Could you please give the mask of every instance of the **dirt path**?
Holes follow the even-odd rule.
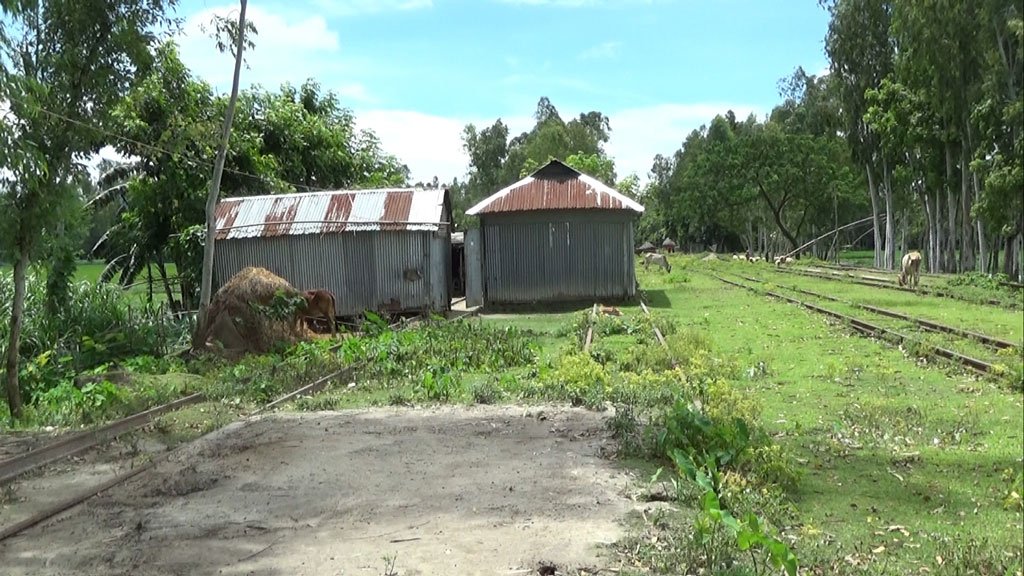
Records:
[[[611,446],[600,414],[564,408],[528,409],[513,406],[416,410],[394,409],[272,416],[230,426],[189,446],[174,459],[54,519],[0,544],[0,564],[5,574],[138,574],[383,575],[386,555],[395,558],[394,573],[402,576],[448,574],[536,574],[539,561],[555,564],[563,574],[572,568],[616,565],[604,545],[622,536],[621,519],[634,505],[627,496],[629,477],[600,455]]]

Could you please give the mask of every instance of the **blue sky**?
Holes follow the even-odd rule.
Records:
[[[827,67],[822,41],[829,20],[815,0],[760,1],[742,0],[250,0],[249,12],[260,33],[241,82],[274,87],[288,80],[297,84],[310,77],[339,94],[344,104],[355,111],[360,126],[375,130],[387,149],[409,164],[415,179],[463,177],[467,167],[459,136],[465,123],[489,124],[500,117],[517,132],[528,129],[538,97],[548,96],[564,117],[599,109],[611,118],[612,138],[609,147],[621,176],[633,171],[644,177],[655,154],[674,152],[689,131],[731,107],[739,115],[768,112],[779,100],[776,82],[800,64],[812,74]],[[226,93],[230,86],[231,58],[217,53],[198,27],[213,14],[237,10],[237,4],[212,0],[183,0],[178,14],[186,20],[181,38],[183,60],[198,74]]]

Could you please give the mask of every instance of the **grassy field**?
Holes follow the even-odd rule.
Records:
[[[100,261],[78,261],[75,276],[75,281],[87,281],[93,283],[98,282],[105,267],[105,263]],[[137,296],[139,304],[144,303],[148,300],[148,289],[149,272],[144,269],[127,290],[130,296]],[[153,274],[153,300],[154,304],[166,303],[167,299],[158,271],[154,267]],[[172,263],[167,263],[166,268],[168,277],[172,279],[177,277],[176,266]],[[0,264],[0,274],[10,274],[11,267],[6,264]],[[175,298],[180,299],[180,294],[177,289],[177,285],[172,285],[175,294]]]
[[[802,472],[801,482],[787,490],[788,504],[774,519],[810,574],[993,574],[992,563],[1020,565],[1024,535],[1019,485],[1024,451],[1024,403],[1014,381],[1023,369],[1024,311],[1004,308],[787,274],[769,265],[730,261],[709,262],[673,255],[673,273],[637,268],[644,298],[654,315],[674,324],[670,344],[697,342],[687,349],[709,355],[676,371],[625,368],[639,350],[658,350],[637,304],[619,305],[624,323],[643,332],[599,331],[588,359],[578,353],[581,320],[589,305],[483,314],[480,319],[347,341],[340,353],[326,353],[326,342],[302,346],[286,354],[249,357],[240,362],[189,367],[202,377],[188,388],[205,391],[210,402],[161,418],[157,430],[177,443],[220,426],[249,409],[364,357],[371,362],[348,382],[335,382],[322,394],[293,403],[291,410],[327,410],[368,405],[401,404],[573,401],[598,410],[610,403],[655,414],[668,410],[692,383],[694,366],[726,366],[708,374],[759,407],[759,426]],[[914,324],[873,315],[852,305],[788,294],[1007,366],[1004,374],[985,378],[944,362],[924,361],[890,343],[860,337],[846,326],[798,306],[721,282],[712,275],[760,279],[743,283],[784,292],[797,287],[979,332],[1016,343],[1016,348],[997,354],[972,341],[920,332]],[[618,550],[638,565],[637,573],[677,574],[682,564],[663,560],[674,549],[692,548],[692,519],[700,497],[681,491],[680,511],[671,523],[662,515],[638,515],[631,527],[636,536]],[[667,462],[646,455],[622,461],[644,476]],[[78,277],[95,280],[101,266],[82,265]],[[583,390],[575,398],[561,378]],[[617,412],[612,426],[625,422]]]
[[[768,266],[733,262],[710,264],[679,256],[671,274],[639,272],[651,309],[711,338],[716,352],[737,362],[747,376],[734,384],[761,403],[763,426],[802,464],[805,474],[792,499],[800,519],[790,532],[803,556],[820,567],[831,563],[870,566],[878,573],[936,572],[954,559],[966,566],[983,564],[985,554],[1020,554],[1024,532],[1020,510],[1003,507],[1015,476],[1021,469],[1024,421],[1021,393],[1009,390],[1004,381],[981,379],[957,367],[920,363],[892,345],[856,336],[847,328],[797,306],[726,285],[708,274],[730,270],[782,285],[788,284],[978,331],[1022,344],[1022,312],[829,281],[783,275]],[[564,313],[489,317],[484,321],[528,327],[546,334],[547,346],[557,346],[556,330],[572,316]],[[847,306],[841,310],[862,318],[870,314]],[[1007,361],[1020,361],[1019,347]]]

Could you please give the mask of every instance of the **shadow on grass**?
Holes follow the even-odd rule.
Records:
[[[666,309],[671,308],[671,303],[667,295],[665,290],[645,290],[643,294],[645,302],[649,308],[653,308]]]

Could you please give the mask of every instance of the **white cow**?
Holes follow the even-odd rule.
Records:
[[[912,285],[911,288],[917,288],[919,283],[921,261],[922,263],[922,257],[920,253],[916,251],[912,251],[903,256],[901,264],[901,272],[898,278],[898,282],[900,286]]]
[[[649,265],[653,263],[657,266],[660,266],[664,268],[666,272],[671,272],[671,266],[666,256],[661,254],[654,254],[648,253],[644,255],[644,262],[643,262],[645,270],[649,269]]]

